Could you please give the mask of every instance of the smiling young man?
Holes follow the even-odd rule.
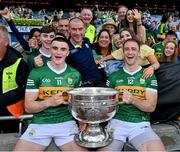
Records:
[[[123,146],[127,139],[138,151],[166,151],[160,139],[151,128],[149,120],[150,119],[149,114],[154,111],[157,103],[157,81],[154,75],[146,79],[142,79],[143,72],[143,68],[137,63],[138,57],[140,52],[139,51],[140,47],[138,42],[134,39],[129,39],[124,42],[123,46],[124,60],[125,61],[123,69],[120,70],[111,74],[107,82],[109,86],[119,91],[119,101],[120,103],[119,108],[114,118],[110,121],[108,126],[110,130],[114,130],[113,134],[114,138],[113,143],[102,149],[102,150],[113,151],[122,151]]]
[[[25,108],[28,113],[33,113],[34,115],[31,123],[16,145],[14,149],[16,151],[43,151],[50,143],[54,139],[55,144],[63,151],[80,151],[85,149],[75,144],[74,139],[74,134],[78,133],[78,128],[69,111],[68,106],[66,101],[63,97],[62,92],[79,86],[80,80],[80,73],[65,63],[65,59],[69,54],[69,49],[67,41],[62,38],[58,37],[53,39],[50,47],[51,56],[51,60],[47,62],[47,64],[42,67],[38,68],[32,70],[29,76],[27,83],[25,98]]]
[[[55,39],[55,33],[54,29],[49,26],[45,26],[41,28],[40,33],[41,33],[40,36],[40,40],[42,44],[42,46],[38,49],[40,50],[35,50],[30,54],[28,55],[27,62],[29,66],[30,69],[32,69],[36,67],[40,67],[44,65],[43,64],[47,63],[47,60],[48,62],[51,56],[50,49],[51,40],[52,41],[54,37]]]

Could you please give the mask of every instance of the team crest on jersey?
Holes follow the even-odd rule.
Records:
[[[68,77],[67,81],[69,85],[70,83],[70,86],[73,82],[73,79],[69,77]]]
[[[140,84],[144,84],[145,83],[145,79],[140,78]]]
[[[35,129],[31,129],[28,134],[30,135],[28,136],[34,136],[36,134],[36,130]]]
[[[127,77],[128,81],[128,84],[133,85],[134,83],[135,77]]]

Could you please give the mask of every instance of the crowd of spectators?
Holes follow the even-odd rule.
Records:
[[[175,64],[179,64],[180,60],[180,19],[177,12],[175,13],[165,13],[159,17],[151,15],[148,11],[142,12],[136,9],[130,9],[123,5],[119,6],[118,12],[112,11],[100,11],[97,4],[94,10],[87,8],[82,9],[81,12],[73,12],[75,11],[66,12],[59,10],[48,11],[44,9],[35,12],[24,6],[15,7],[13,6],[9,6],[0,11],[0,23],[8,27],[16,37],[19,42],[26,53],[27,59],[20,61],[29,66],[25,74],[26,78],[29,71],[40,68],[50,62],[52,57],[54,63],[58,65],[58,59],[64,58],[63,63],[63,66],[67,64],[71,66],[79,72],[81,76],[81,87],[105,87],[109,75],[120,69],[124,66],[124,44],[126,44],[129,39],[133,39],[135,45],[139,44],[138,64],[144,67],[142,74],[142,79],[146,80],[154,75],[156,70],[158,70],[161,66],[160,62],[169,62]],[[38,28],[34,28],[30,31],[28,40],[24,39],[22,35],[18,30],[12,19],[23,19],[40,19],[44,21],[44,26]],[[21,87],[21,95],[17,102],[21,99],[24,97],[25,87],[25,83],[22,85],[17,83],[16,86],[9,88],[5,91],[1,87],[0,104],[4,103],[0,111],[7,111],[3,113],[0,112],[0,116],[9,115],[14,115],[9,111],[8,106],[16,103],[15,99],[7,98],[7,93],[14,91],[19,87]],[[68,52],[64,56],[58,55],[51,56],[51,52],[57,47],[52,48],[51,45],[55,38],[60,37],[66,45]],[[0,36],[0,40],[5,37],[6,43],[2,42],[3,46],[1,49],[5,52],[0,58],[0,68],[6,52],[15,50],[8,46],[10,45],[7,38],[7,32],[2,26],[1,29],[5,34]],[[38,108],[32,112],[37,113],[51,107],[43,104],[43,108]],[[5,133],[10,131],[5,127],[1,127],[0,131]],[[33,102],[36,102],[36,98],[41,96],[36,93]],[[28,80],[27,85],[31,85],[32,81]],[[13,101],[5,104],[6,99]],[[0,78],[4,79],[3,71],[1,73],[2,77]],[[18,54],[18,59],[23,57]],[[59,44],[58,47],[62,47]],[[1,101],[1,97],[4,101]]]

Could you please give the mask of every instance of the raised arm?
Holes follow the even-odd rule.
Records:
[[[141,17],[141,13],[136,9],[133,10],[134,16],[135,20],[136,18],[137,24],[137,36],[140,42],[145,43],[146,39],[146,30],[144,26],[142,24]]]
[[[30,48],[27,41],[26,41],[16,27],[13,22],[11,18],[9,10],[6,8],[1,12],[2,17],[6,20],[11,30],[15,36],[16,38],[19,42],[23,48],[26,52],[30,52]]]

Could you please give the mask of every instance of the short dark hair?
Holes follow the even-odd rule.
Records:
[[[60,37],[55,37],[51,42],[52,44],[53,41],[64,42],[68,44],[68,40],[66,38]]]
[[[131,41],[129,42],[134,42],[138,44],[139,52],[140,50],[140,42],[136,39],[129,39],[125,41],[123,45],[123,53],[124,51],[124,46],[127,42]]]
[[[40,33],[49,33],[54,32],[55,34],[55,30],[51,27],[52,26],[47,25],[43,26],[40,30]]]
[[[168,35],[172,35],[176,37],[177,39],[177,35],[175,31],[169,30],[166,34],[166,38]]]
[[[66,37],[63,33],[59,32],[57,32],[56,35],[56,37],[64,37],[62,38],[66,39]]]
[[[166,13],[164,14],[163,15],[161,21],[161,23],[166,23],[170,17],[170,13]]]
[[[39,28],[32,28],[29,33],[29,38],[30,40],[33,36],[35,32],[39,32],[40,33],[41,32]]]

